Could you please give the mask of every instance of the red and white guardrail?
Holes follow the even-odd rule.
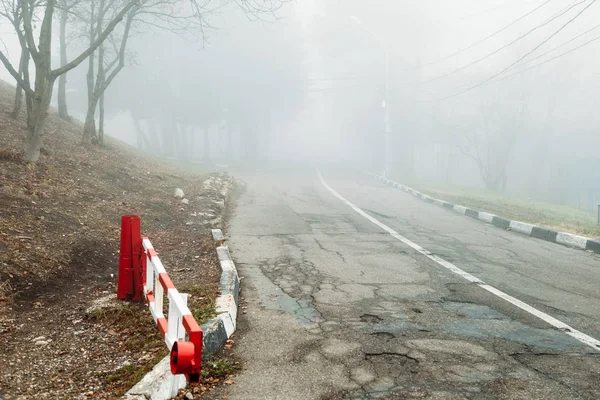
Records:
[[[121,237],[119,271],[117,294],[118,299],[125,300],[142,301],[142,295],[148,304],[149,309],[161,335],[170,351],[170,365],[172,374],[184,374],[190,383],[197,383],[199,379],[202,359],[202,341],[203,333],[187,306],[187,295],[179,292],[173,284],[149,239],[141,236],[141,220],[139,216],[133,215],[124,215],[121,221]],[[168,301],[168,312],[167,317],[163,314],[165,294]]]

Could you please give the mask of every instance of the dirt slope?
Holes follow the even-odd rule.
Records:
[[[143,233],[150,237],[176,285],[186,285],[195,292],[201,316],[210,314],[219,274],[208,226],[189,222],[192,214],[211,208],[213,203],[223,201],[217,197],[203,196],[202,178],[158,163],[114,141],[109,141],[106,148],[80,146],[81,124],[61,121],[54,114],[50,118],[42,157],[36,166],[22,164],[19,156],[26,136],[24,114],[17,121],[10,118],[14,89],[0,80],[0,360],[0,398],[112,398],[121,393],[167,352],[147,311],[142,305],[115,306],[107,312],[89,314],[84,311],[97,299],[115,293],[118,258],[120,215],[141,214]],[[172,196],[176,187],[182,188],[191,201],[188,206]]]

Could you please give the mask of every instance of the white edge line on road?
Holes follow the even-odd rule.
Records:
[[[360,215],[390,234],[393,237],[407,245],[447,269],[462,277],[468,281],[476,284],[483,289],[499,297],[521,309],[542,320],[561,331],[600,352],[600,341],[579,331],[549,315],[485,283],[476,277],[423,248],[417,244],[404,237],[386,225],[371,216],[347,200],[330,187],[324,179],[319,171],[317,171],[322,185],[336,197]]]

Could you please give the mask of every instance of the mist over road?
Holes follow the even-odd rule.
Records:
[[[226,391],[230,398],[257,399],[383,398],[488,399],[600,398],[598,379],[600,372],[598,350],[452,272],[396,238],[334,196],[324,183],[354,206],[408,240],[495,288],[554,318],[593,339],[600,337],[600,301],[598,256],[508,232],[425,203],[364,176],[337,170],[322,170],[323,182],[314,168],[270,170],[240,176],[247,184],[231,222],[229,243],[243,280],[243,294],[249,310],[241,316],[237,350],[245,368]]]

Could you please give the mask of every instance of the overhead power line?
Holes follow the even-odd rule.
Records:
[[[497,54],[503,50],[513,45],[531,34],[537,30],[547,25],[570,11],[574,8],[586,2],[588,0],[582,0],[577,3],[572,5],[565,10],[558,14],[554,16],[545,22],[533,28],[527,32],[511,42],[484,56],[463,66],[453,70],[445,74],[421,82],[421,84],[429,83],[440,80],[449,76],[453,75],[466,69],[488,58]],[[592,3],[583,9],[585,10],[592,4],[597,0],[593,0]]]
[[[538,67],[546,64],[557,59],[567,55],[591,44],[599,40],[600,40],[600,36],[598,36],[584,43],[569,50],[547,60],[536,64],[530,67],[520,71],[518,71],[512,74],[495,79],[487,83],[493,83],[501,81],[529,71]]]
[[[514,5],[515,4],[510,1],[505,2],[505,3],[489,8],[472,13],[463,16],[456,19],[458,21],[466,20],[495,11],[501,9],[509,7]],[[531,0],[526,1],[520,0],[519,3],[524,3],[526,4],[534,2]]]
[[[483,81],[464,90],[460,92],[446,97],[438,100],[443,101],[448,100],[459,96],[471,91],[484,85],[488,83],[506,72],[512,68],[533,53],[550,40],[578,18],[598,0],[593,0],[572,18],[563,25],[557,30],[536,46],[531,50],[507,67]]]
[[[600,28],[600,24],[597,25],[580,34],[561,44],[543,53],[538,56],[531,59],[522,63],[521,64],[511,68],[512,69],[529,64],[557,50],[578,39],[599,28]]]
[[[459,50],[447,56],[432,62],[427,63],[423,64],[424,67],[434,65],[454,57],[467,51],[490,39],[506,30],[529,16],[537,11],[549,3],[554,0],[547,0],[542,3],[522,16],[500,29],[480,40],[474,43],[469,46]]]

